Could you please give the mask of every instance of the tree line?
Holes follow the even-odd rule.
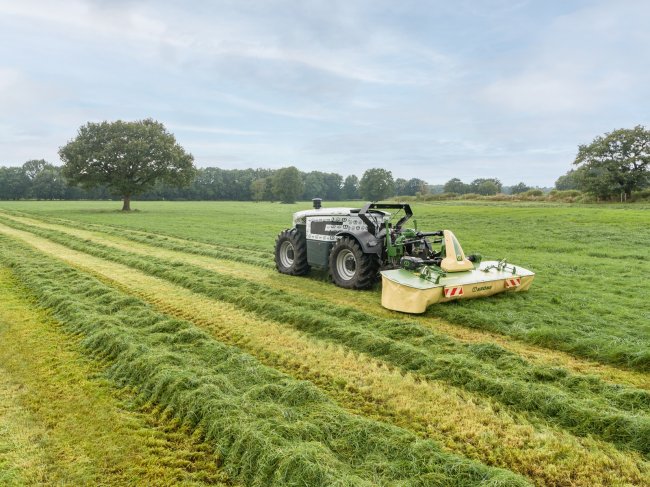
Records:
[[[631,129],[619,129],[595,138],[591,144],[580,145],[574,164],[575,168],[570,170],[556,181],[555,185],[557,190],[579,190],[593,195],[603,200],[620,199],[624,202],[631,197],[633,193],[650,189],[650,131],[639,125]]]
[[[496,178],[479,178],[467,183],[453,177],[443,185],[433,186],[418,178],[394,179],[390,171],[379,168],[368,169],[360,177],[319,171],[303,172],[292,166],[279,169],[224,169],[216,167],[196,168],[193,163],[193,157],[182,148],[160,122],[147,119],[134,122],[114,122],[88,123],[80,128],[76,137],[58,150],[64,166],[56,166],[44,160],[31,160],[18,167],[0,167],[0,199],[72,200],[77,199],[108,199],[118,196],[124,201],[123,210],[129,210],[132,195],[147,200],[222,200],[291,202],[319,197],[329,200],[356,199],[375,201],[396,196],[420,196],[432,193],[490,196],[502,193],[515,194],[537,191],[522,182],[507,188]],[[557,180],[555,185],[557,190],[578,190],[603,199],[620,198],[625,201],[634,193],[650,187],[650,132],[640,125],[632,129],[620,129],[595,138],[591,144],[580,145],[574,163],[575,167]]]
[[[398,195],[405,196],[428,192],[427,182],[417,178],[408,180],[400,178],[394,179],[390,171],[379,169],[370,169],[361,176],[351,175],[344,178],[341,174],[317,171],[303,172],[294,167],[278,169],[224,169],[216,167],[197,168],[194,177],[185,188],[159,181],[137,197],[142,200],[224,200],[247,201],[284,201],[307,200],[318,197],[331,201],[338,200],[358,199],[379,200]],[[0,199],[9,200],[31,199],[42,200],[79,200],[112,199],[122,195],[111,190],[104,184],[88,188],[70,184],[64,173],[62,166],[56,166],[44,160],[31,160],[18,167],[0,167]]]
[[[519,194],[534,189],[522,182],[516,184],[512,186],[503,186],[499,179],[495,178],[478,178],[469,183],[465,183],[457,178],[452,178],[443,185],[443,193],[452,193],[460,195],[475,194],[486,196],[495,195],[500,193],[511,194]]]
[[[601,200],[617,200],[626,201],[632,197],[633,193],[650,190],[650,131],[639,125],[631,129],[619,129],[597,137],[589,144],[580,145],[572,169],[555,181],[555,189],[559,191],[576,190],[596,197]],[[465,183],[456,177],[444,183],[443,192],[452,195],[466,195],[471,194],[489,196],[504,192],[512,195],[530,192],[534,189],[521,182],[505,190],[498,179],[476,179],[470,183]]]

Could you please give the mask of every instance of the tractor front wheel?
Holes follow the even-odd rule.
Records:
[[[307,259],[306,239],[300,234],[296,228],[283,231],[279,234],[276,240],[275,251],[275,261],[277,270],[282,273],[292,275],[306,275],[309,271],[309,267]]]
[[[335,244],[330,252],[329,261],[329,268],[332,279],[335,284],[341,287],[351,289],[368,289],[376,282],[379,268],[379,263],[377,255],[373,254],[365,254],[359,244],[355,239],[348,237],[341,237]]]

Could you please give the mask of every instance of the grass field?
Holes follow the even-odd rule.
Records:
[[[219,483],[253,485],[650,485],[650,238],[650,207],[580,206],[537,204],[416,204],[414,208],[420,229],[453,229],[467,252],[478,251],[488,258],[506,258],[538,273],[530,292],[433,306],[420,317],[391,312],[380,307],[380,289],[360,293],[336,288],[321,274],[300,278],[281,275],[273,269],[272,250],[276,233],[290,225],[292,213],[308,204],[137,202],[137,212],[123,214],[110,202],[2,202],[0,210],[0,341],[13,346],[0,348],[0,484],[96,483],[99,478],[111,485],[153,485]]]

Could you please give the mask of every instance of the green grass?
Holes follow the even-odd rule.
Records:
[[[650,273],[650,212],[647,206],[588,206],[537,204],[489,204],[440,203],[413,205],[420,228],[433,229],[448,228],[454,230],[467,252],[478,251],[488,258],[506,258],[538,273],[530,292],[478,300],[462,301],[429,307],[427,314],[467,326],[501,333],[529,342],[607,363],[650,371],[650,302],[646,296]],[[7,203],[1,206],[12,211],[22,211],[44,219],[63,218],[79,225],[98,224],[121,236],[170,248],[191,250],[192,245],[160,237],[165,235],[202,242],[193,252],[224,257],[264,266],[271,266],[274,238],[280,230],[290,226],[292,212],[307,207],[305,203],[293,205],[242,203],[179,203],[149,202],[137,203],[141,211],[126,215],[111,209],[113,204],[101,202],[47,203]],[[145,235],[127,230],[138,230],[149,234]]]
[[[457,485],[524,486],[525,480],[504,470],[489,468],[476,462],[443,452],[434,442],[420,439],[406,430],[346,413],[309,382],[299,381],[262,365],[237,349],[223,345],[189,323],[159,314],[138,299],[125,295],[87,275],[1,236],[0,255],[20,279],[70,332],[81,338],[81,345],[92,358],[110,363],[106,375],[118,385],[136,388],[141,400],[161,405],[168,412],[202,433],[204,438],[216,448],[223,469],[231,477],[249,485]]]
[[[137,212],[123,214],[110,202],[1,202],[0,223],[23,231],[0,237],[0,262],[10,264],[17,278],[55,314],[68,335],[79,341],[90,362],[100,364],[110,385],[138,390],[138,399],[177,420],[188,433],[210,445],[224,474],[247,485],[294,484],[351,485],[511,485],[522,479],[442,450],[438,444],[417,437],[428,430],[447,447],[435,421],[425,425],[400,421],[399,399],[386,409],[378,397],[357,408],[354,399],[338,392],[352,387],[360,397],[371,397],[365,388],[343,376],[333,379],[327,370],[287,367],[273,361],[274,345],[247,348],[248,339],[207,333],[190,309],[179,315],[195,324],[160,313],[177,314],[162,301],[158,312],[133,295],[149,298],[112,279],[112,272],[173,290],[198,302],[227,306],[231,315],[277,327],[278,335],[296,336],[312,347],[323,346],[365,363],[376,361],[406,384],[432,384],[488,407],[524,427],[561,433],[601,460],[616,450],[616,466],[629,474],[620,484],[644,485],[650,452],[650,395],[642,380],[650,369],[650,305],[647,300],[650,265],[650,206],[465,203],[413,204],[420,229],[453,229],[467,252],[479,251],[487,258],[506,258],[538,273],[530,292],[431,306],[424,317],[416,319],[379,309],[380,290],[356,293],[339,291],[317,274],[274,282],[272,250],[276,233],[290,225],[292,212],[310,206],[244,203],[136,203]],[[487,447],[492,440],[476,440],[484,451],[453,449],[487,463],[511,468],[544,485],[604,485],[617,475],[610,472],[598,483],[598,472],[607,461],[584,466],[572,481],[561,458],[556,459],[563,474],[554,474],[552,464],[537,472],[531,455],[507,456],[507,448],[519,448],[512,437],[493,459]],[[21,449],[3,441],[3,425],[15,426],[21,415],[7,416],[0,423],[0,479],[16,482],[21,474],[2,452]],[[313,382],[298,381],[217,340],[248,350],[268,365]],[[0,380],[0,409],[4,391],[11,402],[14,389]],[[34,221],[7,218],[13,213],[60,226],[46,227]],[[331,399],[353,402],[351,409],[362,417],[345,411]],[[564,455],[558,444],[537,458]],[[39,244],[47,255],[30,249],[18,240]],[[15,360],[29,361],[29,350],[23,347]],[[466,419],[461,429],[471,433],[473,418]],[[74,271],[72,254],[86,263]],[[106,277],[104,284],[87,275],[87,271]],[[524,358],[527,349],[536,352],[534,361]],[[303,279],[312,279],[308,292],[302,290]],[[93,232],[65,232],[64,226]],[[53,257],[65,253],[67,265]],[[562,355],[565,368],[551,358]],[[266,283],[255,277],[264,272]]]
[[[61,326],[45,311],[39,308],[30,294],[3,264],[0,268],[0,295],[2,299],[0,310],[0,348],[0,486],[48,485],[132,485],[136,484],[156,486],[181,485],[189,486],[224,485],[225,476],[218,470],[211,447],[173,421],[149,408],[138,407],[132,392],[126,389],[117,389],[102,377],[103,365],[88,359],[80,352],[77,338],[64,332]]]
[[[253,281],[235,278],[178,262],[170,262],[151,257],[144,257],[88,241],[80,240],[63,233],[22,224],[0,218],[2,223],[32,232],[72,248],[133,267],[219,300],[228,302],[266,318],[290,325],[313,336],[335,342],[386,361],[406,371],[415,372],[429,379],[440,380],[496,399],[507,406],[557,423],[578,435],[595,435],[619,445],[635,449],[645,454],[650,452],[650,392],[606,383],[594,377],[572,374],[563,368],[532,365],[516,355],[491,343],[462,344],[413,322],[382,319],[345,307],[331,305],[319,300],[270,289]]]
[[[276,321],[265,319],[224,302],[207,297],[133,268],[71,249],[32,234],[0,225],[0,231],[12,238],[30,245],[51,258],[56,258],[152,305],[162,313],[191,322],[218,340],[251,354],[266,365],[282,371],[298,379],[311,381],[348,411],[406,428],[425,438],[433,439],[450,451],[501,468],[506,468],[530,478],[533,483],[541,485],[645,485],[650,483],[650,464],[635,452],[621,450],[596,438],[584,438],[542,421],[532,421],[524,414],[515,414],[495,401],[439,381],[423,380],[421,376],[401,370],[364,354],[352,353],[344,346],[317,339]],[[331,303],[342,304],[349,300],[371,314],[391,315],[373,307],[363,307],[358,300],[364,294],[350,291],[341,296],[339,287],[323,286],[322,282],[277,275],[276,270],[255,268],[248,265],[135,244],[113,237],[104,239],[100,233],[65,229],[78,237],[146,255],[154,255],[169,260],[179,260],[218,272],[234,272],[236,276],[247,278],[254,273],[257,281],[273,288],[282,283],[290,285],[278,287],[286,292],[319,297],[310,290],[320,289]],[[547,350],[541,350],[529,345],[520,346],[491,334],[467,330],[474,338],[467,343],[494,342],[495,338],[512,350],[539,353],[544,358],[534,363],[560,366],[564,364],[573,371],[585,370],[612,383],[646,386],[643,374],[590,364]],[[444,325],[440,330],[446,333],[463,330],[453,325]]]

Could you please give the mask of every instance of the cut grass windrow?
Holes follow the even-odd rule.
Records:
[[[169,235],[149,233],[125,228],[121,228],[109,225],[101,225],[90,223],[81,224],[72,220],[54,219],[59,225],[83,229],[93,229],[107,234],[129,239],[135,242],[162,247],[171,250],[179,251],[221,259],[244,263],[265,268],[275,268],[271,252],[249,247],[244,247],[229,245],[217,245],[194,240],[188,240]],[[6,212],[14,217],[23,218],[27,216],[32,219],[34,215],[25,215],[20,212]],[[53,219],[48,219],[50,223]]]
[[[519,293],[429,307],[425,317],[444,319],[466,327],[504,334],[538,346],[556,349],[598,361],[641,371],[650,371],[650,306],[642,283],[650,271],[650,228],[647,224],[647,213],[642,209],[607,207],[598,208],[513,205],[416,204],[418,220],[423,228],[453,228],[467,250],[482,249],[493,258],[505,257],[537,272],[536,283],[529,293]],[[294,206],[244,203],[147,203],[146,207],[152,210],[128,215],[98,210],[101,204],[78,203],[42,204],[17,203],[3,207],[22,208],[42,216],[65,216],[78,222],[103,223],[118,227],[133,228],[235,247],[242,245],[264,251],[270,256],[275,234],[289,224],[290,213],[305,203]]]
[[[361,354],[350,353],[345,347],[314,339],[274,321],[263,320],[251,313],[237,309],[233,305],[209,298],[127,266],[83,253],[28,233],[4,227],[2,231],[15,238],[23,240],[40,251],[96,276],[110,285],[147,301],[166,314],[191,321],[221,341],[233,345],[252,354],[265,364],[298,378],[314,382],[349,411],[410,429],[425,437],[436,440],[449,450],[491,465],[509,469],[531,478],[537,485],[558,486],[570,485],[594,487],[620,484],[641,486],[650,483],[650,466],[634,452],[620,452],[611,444],[591,438],[578,438],[565,431],[537,422],[534,427],[521,415],[513,416],[508,410],[491,401],[438,381],[428,381],[412,374],[404,374],[380,361]]]
[[[500,296],[474,302],[449,303],[443,306],[434,306],[415,320],[434,325],[442,319],[462,326],[466,330],[471,329],[507,335],[519,341],[552,350],[561,350],[576,356],[637,371],[650,371],[649,327],[643,325],[644,315],[650,321],[650,308],[639,300],[638,292],[624,293],[618,281],[628,282],[634,275],[645,276],[643,266],[648,266],[642,255],[636,256],[636,262],[627,262],[623,268],[608,261],[611,270],[598,273],[598,292],[592,299],[586,281],[594,278],[584,276],[585,266],[593,267],[596,263],[583,257],[562,252],[543,258],[543,268],[551,265],[553,269],[541,269],[538,277],[540,289],[535,291],[536,299],[524,294]],[[136,242],[176,251],[252,264],[259,267],[272,268],[272,245],[268,244],[268,249],[253,245],[239,248],[231,243],[203,241],[165,234],[148,233],[114,225],[92,223],[66,219],[53,219],[63,225],[83,230],[89,228]],[[216,240],[230,239],[219,233]],[[24,213],[9,210],[15,217]],[[32,218],[43,219],[40,215],[28,214]],[[554,280],[553,289],[549,288],[548,280]],[[557,280],[563,283],[558,290]],[[547,243],[535,245],[543,248]],[[528,245],[529,250],[537,247]]]
[[[86,241],[80,241],[60,232],[48,231],[11,222],[12,226],[20,227],[72,248],[133,267],[219,300],[225,301],[269,319],[289,324],[302,331],[323,339],[337,342],[433,380],[442,380],[470,391],[489,396],[515,409],[535,414],[556,423],[578,435],[595,435],[620,446],[633,448],[647,455],[650,451],[650,419],[647,413],[650,404],[648,391],[608,384],[594,377],[572,374],[564,369],[534,366],[514,354],[492,344],[461,344],[414,323],[378,319],[350,308],[329,305],[324,302],[269,289],[252,282],[206,271],[196,267],[133,254]]]
[[[111,362],[106,375],[120,385],[136,388],[141,398],[161,405],[170,413],[202,432],[205,439],[216,447],[224,470],[230,477],[251,485],[438,485],[461,486],[467,485],[504,486],[528,485],[524,479],[505,470],[490,468],[477,462],[443,452],[434,441],[420,439],[406,430],[346,413],[309,382],[299,381],[266,366],[235,348],[221,344],[190,323],[160,314],[138,299],[124,294],[79,271],[1,236],[0,255],[20,279],[70,332],[81,336],[81,346],[97,359]]]
[[[80,352],[77,338],[63,332],[61,326],[36,305],[34,301],[6,267],[0,266],[0,373],[0,486],[40,485],[144,485],[157,486],[180,485],[223,485],[224,476],[217,469],[212,448],[156,412],[137,407],[129,391],[112,387],[101,375],[102,366],[85,358]]]
[[[534,363],[564,367],[580,374],[596,375],[609,382],[624,384],[643,389],[650,390],[650,380],[646,373],[632,370],[625,370],[609,365],[578,358],[560,351],[529,345],[498,334],[448,323],[429,316],[406,315],[389,311],[378,305],[379,298],[373,293],[368,293],[346,290],[332,286],[323,285],[321,281],[311,278],[299,279],[279,274],[274,269],[263,270],[256,266],[239,262],[225,260],[193,252],[194,241],[175,238],[178,242],[184,243],[184,250],[174,250],[165,248],[165,240],[169,237],[163,237],[163,242],[157,241],[158,235],[151,235],[151,239],[147,238],[147,243],[132,240],[104,225],[89,225],[95,230],[91,231],[78,228],[43,222],[37,219],[11,215],[12,219],[30,225],[64,232],[85,240],[89,240],[119,249],[170,260],[177,260],[209,270],[259,282],[269,287],[292,293],[300,293],[319,299],[323,299],[333,304],[351,306],[366,313],[383,318],[398,319],[413,321],[467,343],[490,341],[525,358]]]

